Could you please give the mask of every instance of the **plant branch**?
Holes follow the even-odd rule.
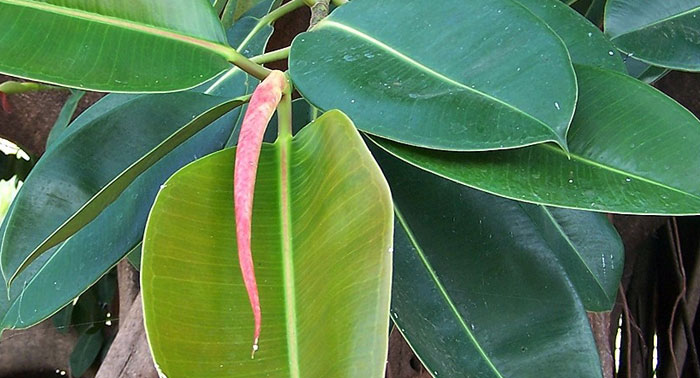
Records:
[[[250,58],[251,61],[258,64],[263,64],[283,60],[288,58],[291,47],[287,47],[272,51]]]
[[[330,0],[317,0],[311,8],[311,14],[309,30],[313,28],[316,25],[329,14],[330,8]]]
[[[262,80],[268,76],[271,71],[266,68],[253,62],[243,55],[236,50],[231,48],[229,51],[228,61],[247,73],[261,80]]]
[[[350,1],[346,0],[332,0],[332,4],[336,6],[337,7],[341,6],[348,3]]]
[[[272,11],[260,19],[251,31],[240,44],[237,49],[239,50],[243,49],[256,33],[266,26],[271,24],[283,16],[307,4],[306,3],[305,0],[293,0]]]

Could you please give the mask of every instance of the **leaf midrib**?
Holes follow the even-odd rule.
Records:
[[[279,138],[274,144],[278,152],[279,160],[280,222],[281,237],[285,311],[287,342],[287,355],[290,378],[300,378],[297,332],[297,326],[294,267],[291,233],[291,207],[289,195],[291,191],[291,186],[289,178],[290,164],[291,137],[286,138]]]
[[[419,258],[429,274],[432,280],[435,284],[439,292],[453,314],[482,358],[486,363],[499,378],[504,378],[488,356],[466,323],[466,322],[449,296],[446,289],[440,280],[415,237],[413,233],[402,214],[397,205],[394,203],[394,210],[396,214],[396,218],[401,224],[410,241],[414,247]]]
[[[571,153],[568,155],[562,151],[560,154],[562,154],[568,157],[572,160],[578,160],[592,166],[631,178],[653,185],[691,197],[697,200],[700,200],[700,196],[695,194],[690,193],[678,188],[673,187],[639,175],[630,172],[624,171],[618,168],[591,160],[575,153]],[[549,149],[559,154],[559,149],[553,146],[545,144],[542,144],[537,146],[539,147]]]
[[[470,92],[474,93],[509,109],[530,119],[551,132],[558,139],[561,137],[556,130],[544,122],[530,114],[510,104],[477,89],[473,88],[447,76],[421,63],[393,48],[381,41],[374,38],[359,30],[347,25],[327,19],[325,19],[318,24],[314,30],[318,30],[324,27],[336,28],[348,32],[377,46],[409,64],[414,66],[430,75],[435,77],[440,80],[456,86]]]
[[[1,3],[39,10],[64,16],[82,19],[115,27],[131,31],[137,31],[156,36],[189,44],[211,51],[229,60],[232,59],[232,48],[218,43],[179,33],[169,30],[133,21],[65,7],[47,3],[27,0],[0,0]]]
[[[641,26],[625,32],[611,38],[614,40],[626,35],[641,31],[647,29],[656,25],[661,24],[686,15],[689,14],[700,11],[700,5],[685,11],[668,16],[650,23]]]

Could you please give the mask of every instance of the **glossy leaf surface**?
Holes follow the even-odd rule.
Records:
[[[663,67],[653,66],[630,57],[626,56],[624,59],[627,70],[630,75],[646,83],[651,84],[662,78],[672,70]]]
[[[4,26],[0,40],[0,72],[15,76],[84,89],[118,92],[160,92],[189,88],[203,82],[229,67],[227,60],[232,51],[226,43],[225,33],[211,5],[205,0],[132,0],[128,1],[110,0],[91,2],[76,0],[1,0],[0,5],[0,25]]]
[[[480,150],[499,149],[552,141],[565,145],[565,137],[576,99],[576,83],[568,52],[559,37],[541,20],[518,4],[508,0],[445,1],[437,8],[434,3],[418,0],[354,0],[335,11],[311,31],[295,37],[290,54],[290,73],[297,89],[315,106],[324,110],[339,108],[348,114],[360,129],[369,133],[407,144],[445,150]]]
[[[397,213],[392,300],[392,317],[423,363],[437,377],[600,377],[601,370],[595,345],[584,309],[552,247],[518,202],[491,196],[420,170],[380,152],[376,155],[391,186]]]
[[[530,218],[540,238],[545,241],[552,252],[556,255],[580,298],[586,310],[596,312],[611,311],[615,302],[623,267],[624,251],[620,237],[605,215],[584,211],[541,206],[520,202],[520,207]]]
[[[571,8],[562,4],[561,0],[515,0],[544,21],[554,30],[565,43],[571,57],[572,62],[576,64],[583,64],[617,71],[625,73],[625,68],[619,54],[613,45],[599,29],[583,16]]]
[[[580,88],[577,110],[568,138],[571,154],[570,158],[554,145],[545,144],[509,151],[497,151],[481,153],[459,153],[441,152],[411,147],[388,141],[375,139],[386,149],[404,159],[427,170],[475,188],[505,197],[534,203],[607,212],[649,214],[700,214],[700,154],[696,151],[700,141],[700,123],[691,113],[657,90],[626,75],[584,66],[576,66]]]
[[[77,377],[81,377],[93,363],[97,357],[102,347],[104,341],[104,337],[101,330],[101,327],[96,327],[81,334],[70,356],[70,360],[71,374]]]
[[[690,70],[700,70],[700,0],[690,0],[640,1],[632,0],[609,0],[606,5],[605,18],[605,30],[619,49],[634,56],[634,58],[651,64],[675,69]]]
[[[251,360],[250,354],[253,319],[237,260],[232,186],[235,149],[228,149],[202,159],[184,168],[167,181],[152,209],[145,235],[141,275],[146,329],[155,360],[163,374],[171,378],[184,377],[383,377],[387,345],[393,224],[391,200],[386,182],[349,119],[337,111],[330,111],[292,138],[264,145],[257,177],[253,221],[252,249],[259,286],[263,321],[260,348]],[[182,329],[187,329],[187,337],[182,337]]]

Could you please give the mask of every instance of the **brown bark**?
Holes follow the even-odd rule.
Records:
[[[143,321],[143,313],[140,292],[130,305],[128,314],[120,319],[120,324],[118,333],[97,374],[96,378],[158,378],[158,374],[154,366],[146,337]]]
[[[615,369],[612,347],[609,342],[610,324],[610,312],[603,312],[599,313],[589,312],[588,315],[595,341],[597,346],[604,378],[613,378]]]
[[[123,260],[117,265],[118,279],[119,301],[119,315],[127,315],[131,306],[139,293],[139,273],[127,260]]]
[[[66,372],[67,377],[69,373],[69,357],[77,338],[77,334],[73,332],[63,334],[58,332],[50,319],[26,330],[9,330],[4,332],[0,341],[0,378],[22,378],[60,376],[61,371]],[[55,375],[58,369],[59,375]]]
[[[388,358],[386,376],[388,378],[431,378],[430,373],[426,370],[398,330],[395,327],[390,334]]]

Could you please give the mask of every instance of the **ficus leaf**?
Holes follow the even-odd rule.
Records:
[[[378,150],[375,155],[391,187],[396,211],[394,273],[392,284],[392,317],[420,359],[435,377],[571,377],[600,378],[601,372],[597,350],[582,303],[568,271],[576,272],[580,279],[588,271],[570,263],[576,256],[570,256],[569,271],[559,258],[575,253],[570,247],[561,248],[562,235],[545,222],[536,222],[519,202],[492,196],[418,169]],[[590,294],[598,288],[584,284],[580,287]]]
[[[281,138],[274,145],[263,144],[257,175],[253,213],[252,248],[265,326],[260,336],[260,350],[250,359],[250,336],[255,328],[236,253],[235,222],[232,184],[235,149],[224,150],[190,164],[169,179],[159,194],[150,215],[144,242],[142,265],[142,288],[146,329],[155,361],[163,374],[171,378],[266,376],[379,378],[384,376],[387,339],[393,222],[390,193],[382,175],[350,120],[338,111],[329,111],[291,138]],[[183,329],[187,329],[188,337],[181,337]]]
[[[700,1],[692,0],[644,1],[628,0],[609,0],[606,5],[605,16],[605,31],[619,49],[639,60],[654,65],[675,69],[696,71],[700,69],[700,10]]]
[[[435,151],[413,147],[374,138],[381,146],[402,159],[436,174],[486,192],[526,202],[595,211],[640,214],[674,214],[679,215],[700,214],[700,189],[696,178],[700,176],[700,157],[695,146],[700,145],[700,123],[694,115],[667,96],[650,86],[626,75],[612,71],[577,65],[580,93],[576,112],[568,138],[570,149],[569,156],[552,144],[543,144],[515,150],[476,153]]]
[[[566,135],[576,101],[577,86],[569,54],[563,42],[546,23],[519,4],[510,0],[444,0],[439,6],[424,0],[354,0],[339,8],[308,32],[297,35],[292,44],[289,59],[291,77],[297,90],[313,105],[323,110],[340,109],[348,114],[360,129],[368,133],[406,144],[434,149],[462,151],[503,149],[553,141],[566,148]]]
[[[77,88],[116,92],[162,92],[189,88],[205,81],[229,67],[228,61],[236,58],[237,53],[227,45],[224,31],[212,7],[205,1],[173,0],[144,0],[87,2],[79,0],[45,1],[33,0],[0,0],[0,25],[4,26],[0,44],[0,72],[15,76]]]

